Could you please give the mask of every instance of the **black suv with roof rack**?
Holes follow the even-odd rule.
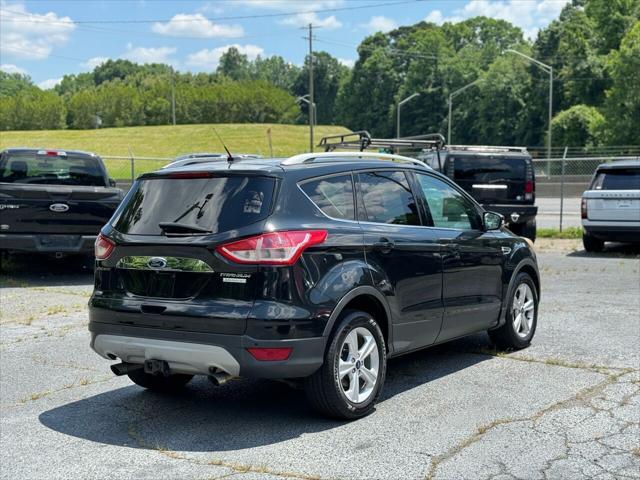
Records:
[[[504,215],[507,227],[516,234],[524,236],[534,241],[536,237],[536,224],[537,206],[535,206],[535,177],[531,156],[524,147],[479,146],[449,145],[438,152],[428,151],[418,157],[435,169],[440,171],[453,180],[482,205],[486,209]]]
[[[332,417],[354,419],[370,413],[382,390],[388,359],[485,329],[500,348],[523,348],[529,345],[536,329],[540,284],[536,257],[530,242],[502,228],[502,216],[486,211],[460,187],[413,158],[366,152],[300,154],[287,159],[236,160],[160,170],[139,177],[96,242],[95,288],[89,303],[91,346],[102,357],[116,361],[111,370],[150,390],[170,391],[183,387],[196,375],[205,375],[218,386],[233,376],[280,379],[303,384],[311,405]]]

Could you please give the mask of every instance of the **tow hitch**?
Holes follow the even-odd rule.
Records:
[[[168,362],[162,360],[150,359],[144,361],[144,371],[149,374],[167,377],[171,376],[170,375],[170,370]]]

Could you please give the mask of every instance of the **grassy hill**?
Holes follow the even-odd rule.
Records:
[[[273,156],[285,156],[308,151],[309,145],[309,127],[304,125],[262,124],[201,124],[194,125],[128,127],[91,130],[8,131],[0,133],[0,149],[21,146],[84,150],[93,152],[103,156],[111,175],[117,178],[127,178],[130,174],[130,163],[126,160],[108,159],[109,156],[129,156],[131,151],[135,157],[147,157],[172,158],[182,153],[211,151],[216,152],[224,151],[221,144],[214,132],[214,127],[232,153],[256,153],[266,156],[270,155],[267,130],[271,129]],[[315,143],[324,135],[347,132],[344,127],[334,126],[318,126],[314,129]],[[157,168],[167,163],[162,160],[154,161],[136,161],[136,175],[148,170]]]

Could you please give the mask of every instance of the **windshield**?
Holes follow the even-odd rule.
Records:
[[[107,186],[101,164],[98,158],[82,155],[49,156],[30,152],[22,152],[18,153],[5,153],[0,161],[0,182],[20,184],[42,184],[65,185],[98,186]]]
[[[236,229],[264,219],[268,216],[276,179],[266,177],[233,175],[217,177],[181,179],[175,178],[155,178],[143,179],[135,184],[127,204],[113,223],[115,229],[125,234],[142,235],[160,235],[164,233],[183,233],[187,234],[218,233]]]
[[[591,188],[595,190],[640,190],[640,169],[612,169],[610,170],[602,171],[597,174],[595,179]]]
[[[462,156],[449,159],[454,162],[454,178],[456,181],[461,180],[470,180],[476,182],[487,184],[506,181],[510,180],[525,181],[526,169],[525,158],[519,158],[499,157],[477,156]]]

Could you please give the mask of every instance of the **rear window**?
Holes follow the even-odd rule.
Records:
[[[354,200],[352,179],[350,174],[309,181],[301,185],[301,188],[319,209],[328,216],[337,219],[354,220],[354,213],[355,209]]]
[[[462,156],[460,157],[450,157],[450,162],[453,162],[454,168],[454,176],[455,180],[469,180],[480,183],[489,183],[510,180],[524,181],[526,174],[526,164],[524,158],[495,157],[481,156]]]
[[[134,186],[134,190],[128,197],[128,202],[113,223],[115,229],[125,234],[142,235],[161,235],[163,231],[159,224],[175,224],[195,227],[211,233],[230,231],[264,219],[268,216],[275,186],[275,179],[266,177],[233,175],[216,177],[183,179],[171,178],[151,178],[138,181]]]
[[[640,189],[640,169],[616,169],[598,172],[592,184],[591,188],[595,190],[636,190]]]
[[[14,153],[4,154],[0,162],[0,182],[20,184],[42,184],[65,185],[94,186],[107,186],[100,160],[94,157],[79,155],[50,156],[33,152],[31,153]]]

